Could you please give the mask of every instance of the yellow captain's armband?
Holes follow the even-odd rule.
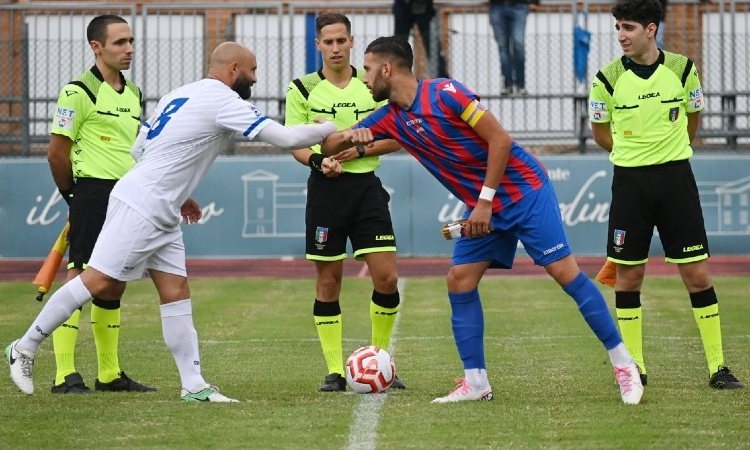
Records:
[[[473,127],[483,115],[487,110],[487,108],[475,99],[465,108],[460,117],[468,124]]]

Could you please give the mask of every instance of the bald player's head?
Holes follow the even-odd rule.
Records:
[[[232,89],[243,99],[249,99],[251,92],[251,87],[257,80],[255,72],[257,68],[256,58],[254,54],[251,50],[244,46],[235,42],[223,42],[217,46],[211,55],[209,61],[209,66],[208,77],[221,81]]]

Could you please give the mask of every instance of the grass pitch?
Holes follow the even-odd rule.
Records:
[[[35,366],[36,395],[20,394],[5,373],[0,382],[0,448],[113,448],[402,449],[665,449],[750,448],[750,389],[718,392],[710,388],[702,346],[685,291],[678,278],[648,278],[643,290],[645,350],[650,379],[641,406],[622,405],[606,354],[578,313],[574,303],[548,278],[488,277],[480,285],[485,314],[487,364],[495,398],[490,402],[433,405],[429,401],[448,392],[462,369],[452,338],[445,282],[442,278],[412,278],[403,280],[402,311],[395,334],[393,351],[399,375],[409,389],[383,395],[321,393],[316,390],[326,371],[312,319],[313,280],[205,279],[191,281],[194,315],[201,343],[203,375],[229,396],[244,401],[238,404],[182,404],[179,400],[179,377],[171,356],[163,342],[155,290],[149,281],[131,282],[123,300],[120,354],[121,367],[135,379],[157,386],[158,392],[145,394],[97,393],[88,396],[54,395],[48,391],[54,377],[54,360],[49,339],[40,347]],[[716,276],[715,283],[720,300],[726,362],[743,382],[750,385],[750,305],[747,301],[748,278]],[[0,318],[0,346],[22,335],[40,309],[30,282],[0,283],[3,312]],[[369,342],[368,304],[372,287],[367,279],[346,278],[342,295],[345,353]],[[82,315],[76,366],[91,388],[96,376],[96,359],[87,305]],[[602,288],[612,307],[614,293]]]

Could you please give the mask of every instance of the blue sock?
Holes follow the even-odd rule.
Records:
[[[464,369],[486,368],[483,342],[484,332],[484,325],[483,312],[478,290],[475,289],[469,292],[461,293],[448,293],[452,311],[451,319],[454,338]]]
[[[580,312],[587,323],[597,337],[604,345],[608,351],[618,345],[622,340],[617,329],[614,321],[609,311],[605,300],[601,293],[590,279],[581,271],[573,281],[563,288],[566,293],[573,298],[578,306]]]

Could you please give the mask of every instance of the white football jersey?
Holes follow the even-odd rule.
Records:
[[[177,227],[181,221],[180,207],[190,196],[217,156],[227,149],[235,133],[240,133],[251,141],[264,128],[273,121],[248,102],[240,98],[238,94],[220,81],[206,78],[180,87],[161,98],[152,117],[142,126],[141,133],[145,133],[145,142],[136,157],[138,162],[114,187],[111,196],[117,198],[139,212],[158,227],[167,230]]]

